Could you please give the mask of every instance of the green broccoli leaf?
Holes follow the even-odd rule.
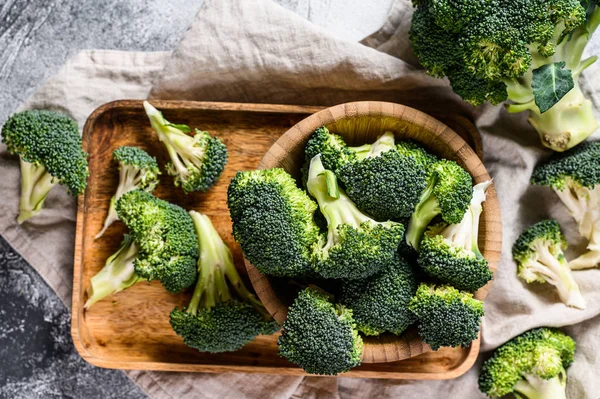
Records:
[[[574,86],[574,84],[571,70],[564,68],[566,64],[564,60],[560,62],[550,63],[533,70],[532,88],[536,104],[542,113],[546,112],[562,99]]]
[[[190,133],[191,131],[190,127],[189,126],[184,124],[180,124],[166,123],[165,126],[172,127],[180,130],[186,133]]]

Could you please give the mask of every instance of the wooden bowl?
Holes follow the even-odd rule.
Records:
[[[415,109],[393,103],[366,101],[342,104],[325,109],[310,116],[298,123],[281,136],[265,155],[259,165],[259,169],[281,167],[298,179],[304,160],[304,146],[315,129],[324,125],[331,131],[341,135],[351,146],[374,142],[380,135],[387,131],[392,131],[398,140],[410,139],[420,143],[434,154],[455,161],[470,173],[476,184],[491,179],[480,159],[461,137],[441,122]],[[362,363],[377,363],[392,362],[416,356],[431,350],[429,346],[422,342],[413,327],[400,337],[390,334],[383,334],[378,337],[364,337],[365,346],[362,359]],[[294,298],[295,290],[287,285],[287,280],[270,277],[262,274],[246,260],[245,261],[250,279],[257,294],[269,312],[280,324],[287,318],[287,311]],[[500,211],[495,189],[492,183],[488,189],[481,219],[479,238],[479,247],[495,274],[500,259],[501,243],[501,224]],[[475,297],[479,299],[485,299],[493,282],[491,280],[487,285],[476,292]]]

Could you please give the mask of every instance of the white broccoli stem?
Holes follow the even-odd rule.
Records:
[[[368,158],[376,157],[387,151],[391,150],[395,148],[395,138],[393,132],[386,132],[382,135],[381,135],[371,147],[369,153],[365,156]]]
[[[33,164],[20,159],[21,175],[21,191],[19,209],[19,214],[17,220],[19,224],[36,215],[43,209],[44,202],[50,191],[56,184],[55,180],[46,170],[44,166]]]
[[[520,398],[533,399],[566,399],[566,376],[561,378],[562,375],[549,379],[543,379],[535,375],[530,374],[526,374],[523,379],[519,380],[514,387],[515,395]]]
[[[568,211],[578,224],[580,224],[582,220],[585,213],[587,207],[587,203],[581,196],[577,196],[569,187],[565,187],[562,191],[554,188],[555,193],[556,193],[567,208]]]

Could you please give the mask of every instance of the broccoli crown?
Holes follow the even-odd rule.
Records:
[[[435,350],[443,346],[454,347],[458,346],[467,347],[477,338],[480,327],[481,319],[484,315],[483,302],[475,299],[470,293],[459,291],[450,286],[437,286],[430,284],[422,283],[417,290],[409,305],[409,310],[415,314],[418,320],[418,331],[424,342],[428,344]]]
[[[89,173],[86,153],[82,149],[82,143],[76,122],[67,116],[52,111],[28,110],[13,115],[7,120],[2,129],[3,141],[11,153],[18,154],[24,162],[43,166],[49,174],[61,184],[65,186],[71,195],[81,194],[85,189]]]
[[[572,338],[555,329],[543,327],[534,329],[514,338],[495,350],[491,358],[485,361],[482,366],[479,378],[479,389],[489,397],[499,398],[512,393],[522,394],[529,398],[558,397],[565,397],[564,388],[564,381],[557,386],[550,380],[560,377],[573,361],[576,344]],[[562,390],[562,395],[553,396],[551,393],[559,394]],[[549,386],[552,390],[548,391]]]
[[[339,305],[329,302],[327,294],[321,292],[313,288],[307,288],[301,291],[289,309],[288,315],[283,327],[282,333],[278,340],[279,355],[300,366],[307,372],[312,374],[333,375],[347,371],[359,365],[363,349],[363,341],[356,329],[351,310]]]
[[[356,153],[352,149],[348,147],[342,137],[336,134],[330,133],[326,127],[322,126],[314,131],[307,143],[305,147],[305,166],[307,171],[311,161],[317,155],[321,153],[322,161],[326,168],[330,170],[335,171],[343,164],[357,159]]]
[[[166,120],[161,112],[145,101],[144,107],[154,130],[167,149],[171,162],[166,166],[168,174],[175,177],[174,182],[176,186],[181,186],[185,193],[196,191],[206,191],[212,187],[220,177],[228,160],[227,148],[220,139],[211,137],[208,132],[196,129],[193,137],[189,135],[190,129],[187,125],[173,124]]]
[[[505,81],[519,78],[527,72],[537,57],[550,57],[555,53],[557,44],[574,29],[586,21],[586,10],[579,0],[530,0],[524,1],[498,0],[453,1],[449,0],[414,0],[416,8],[413,17],[410,36],[413,49],[422,65],[435,77],[448,77],[455,92],[472,104],[478,105],[487,100],[495,104],[506,100],[508,93]]]
[[[577,187],[583,187],[592,189],[600,183],[600,142],[596,141],[586,142],[563,153],[555,153],[546,161],[537,166],[533,172],[531,180],[532,184],[547,186],[554,188],[561,191],[566,188]]]
[[[174,293],[192,285],[196,279],[196,261],[198,257],[198,250],[197,239],[192,220],[188,214],[183,208],[157,198],[145,191],[139,190],[134,190],[126,193],[117,201],[116,210],[119,217],[128,228],[134,240],[139,247],[139,253],[134,263],[135,272],[141,277],[150,280],[159,280],[167,290]]]
[[[241,247],[246,257],[261,273],[278,276],[302,276],[311,271],[311,247],[319,238],[319,230],[312,217],[317,206],[304,191],[298,188],[294,179],[282,169],[273,169],[238,172],[231,182],[228,189],[228,204],[233,225],[233,235]]]
[[[399,243],[403,236],[404,228],[402,224],[395,222],[387,222],[379,223],[362,213],[344,192],[337,185],[337,180],[333,172],[325,170],[319,154],[311,162],[307,185],[309,193],[316,198],[321,211],[327,220],[328,226],[327,242],[321,240],[313,245],[315,258],[314,268],[322,277],[331,278],[361,279],[377,273],[393,264]]]
[[[425,189],[427,182],[427,173],[424,167],[415,162],[415,158],[411,156],[405,156],[393,149],[374,157],[367,156],[364,160],[346,163],[339,168],[337,174],[341,181],[345,184],[347,195],[355,202],[359,209],[371,215],[378,220],[384,220],[397,219],[410,216],[419,200],[421,192]]]
[[[451,240],[444,237],[442,233],[446,226],[445,224],[439,224],[429,228],[420,243],[418,263],[428,275],[437,279],[441,282],[451,285],[460,290],[475,291],[482,287],[493,278],[493,274],[488,266],[488,262],[482,256],[455,243]]]
[[[427,167],[439,160],[436,156],[430,153],[421,146],[413,141],[402,141],[396,144],[396,151],[402,155],[409,156],[421,166],[423,167]]]
[[[123,146],[113,150],[113,158],[122,165],[129,165],[138,167],[140,169],[146,169],[151,170],[158,174],[159,171],[156,159],[140,148],[131,146]]]
[[[417,289],[417,279],[409,263],[397,254],[396,260],[389,268],[375,275],[363,280],[347,280],[342,283],[340,302],[345,306],[352,309],[358,330],[367,335],[378,335],[387,331],[398,335],[404,332],[417,319],[408,309],[408,305],[411,299],[415,294]]]
[[[548,219],[537,223],[524,230],[513,246],[512,250],[513,258],[521,265],[526,264],[530,261],[537,258],[540,252],[540,248],[547,248],[553,256],[557,257],[564,258],[563,252],[567,247],[567,242],[561,230],[559,223],[553,219]]]

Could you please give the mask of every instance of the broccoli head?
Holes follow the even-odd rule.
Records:
[[[192,285],[196,280],[196,263],[198,256],[198,248],[196,235],[192,220],[186,211],[178,206],[157,198],[146,191],[138,190],[132,190],[122,195],[116,204],[116,210],[119,218],[127,226],[132,237],[140,250],[134,262],[134,269],[137,275],[148,280],[159,280],[168,291],[176,293]]]
[[[238,172],[231,182],[228,189],[228,204],[233,225],[233,235],[241,247],[247,259],[262,273],[275,276],[294,277],[306,275],[312,271],[312,247],[319,238],[319,229],[312,218],[317,206],[304,191],[297,187],[294,179],[282,169],[273,169]]]
[[[550,187],[554,190],[566,207],[568,211],[578,224],[580,234],[588,240],[587,252],[569,263],[570,269],[584,269],[594,267],[600,263],[600,212],[597,211],[600,207],[600,142],[587,142],[563,153],[554,155],[534,169],[531,180],[533,184]]]
[[[226,146],[217,138],[212,138],[208,132],[196,129],[194,137],[187,134],[191,131],[187,125],[173,124],[167,121],[160,112],[145,100],[144,107],[153,129],[161,142],[165,145],[171,161],[167,166],[168,175],[174,176],[174,182],[176,186],[181,186],[185,193],[196,191],[206,191],[212,187],[220,177],[228,160],[228,154]]]
[[[176,308],[170,314],[171,326],[177,334],[183,337],[185,344],[202,352],[222,352],[239,350],[261,333],[271,334],[278,330],[279,326],[268,313],[262,304],[246,287],[235,267],[230,250],[223,241],[207,216],[194,211],[190,211],[199,241],[200,255],[198,262],[198,271],[199,277],[193,294],[188,306],[182,309]]]
[[[491,358],[485,361],[482,366],[479,378],[479,389],[490,398],[500,398],[510,394],[525,399],[537,399],[566,398],[566,386],[567,378],[566,369],[573,363],[576,344],[572,338],[555,329],[543,327],[534,329],[514,338],[495,350]]]
[[[156,159],[140,148],[127,146],[123,146],[116,149],[113,153],[113,159],[119,163],[119,181],[116,193],[112,196],[109,207],[109,210],[102,229],[96,236],[97,239],[102,236],[106,230],[114,221],[118,220],[118,216],[115,208],[117,200],[126,192],[137,189],[144,190],[152,192],[158,183],[160,173]]]
[[[328,295],[314,288],[309,287],[301,291],[289,309],[287,318],[283,325],[282,333],[278,340],[279,355],[303,368],[307,373],[325,375],[334,375],[347,371],[359,365],[363,349],[363,341],[356,329],[351,310],[341,305],[330,303]]]
[[[432,226],[426,232],[420,244],[418,263],[427,274],[443,283],[451,285],[460,290],[475,291],[482,287],[493,278],[493,272],[488,268],[488,263],[479,250],[478,243],[479,221],[486,190],[491,181],[487,181],[476,185],[473,189],[473,197],[470,205],[461,223],[448,225],[443,223]]]
[[[438,158],[434,155],[430,153],[418,144],[412,141],[401,141],[396,144],[396,151],[405,156],[410,157],[420,166],[426,168],[438,161]]]
[[[335,278],[358,279],[367,277],[387,268],[394,263],[396,253],[404,232],[404,228],[402,224],[394,222],[377,222],[361,212],[337,184],[337,180],[333,172],[324,168],[320,155],[316,155],[311,162],[307,184],[308,191],[317,201],[321,211],[327,220],[328,230],[326,243],[321,240],[314,245],[314,267],[316,272],[325,278]]]
[[[472,294],[457,290],[450,286],[436,286],[431,284],[421,283],[415,295],[409,304],[409,310],[415,314],[418,320],[418,331],[424,342],[428,344],[435,350],[445,346],[454,347],[458,346],[467,347],[477,338],[480,328],[481,319],[484,315],[483,302],[473,298]]]
[[[563,151],[578,144],[595,131],[598,125],[593,115],[591,101],[584,96],[578,84],[579,73],[596,61],[596,56],[581,60],[585,47],[600,22],[600,8],[597,0],[483,0],[463,1],[441,0],[413,0],[416,9],[413,15],[410,39],[414,52],[429,74],[437,78],[447,77],[454,91],[470,104],[479,105],[486,101],[497,104],[509,99],[508,112],[529,111],[529,121],[539,134],[543,144],[557,151]]]
[[[447,160],[440,160],[430,165],[427,186],[423,191],[411,217],[407,231],[406,240],[414,249],[419,250],[419,245],[425,231],[431,220],[440,215],[447,224],[459,224],[463,218],[472,198],[472,178],[466,171],[453,161]]]
[[[420,193],[425,189],[427,182],[427,173],[422,164],[422,156],[416,157],[412,155],[406,156],[396,150],[393,133],[387,132],[374,143],[365,158],[347,163],[339,167],[336,174],[345,186],[348,197],[353,200],[360,209],[378,220],[386,220],[410,217],[420,197]]]
[[[518,276],[528,283],[549,283],[555,286],[561,300],[568,306],[585,310],[585,302],[580,292],[578,284],[574,279],[568,265],[563,252],[567,247],[567,242],[557,221],[551,219],[539,222],[529,227],[519,236],[512,249],[513,257],[518,266]]]
[[[386,331],[398,335],[402,334],[417,318],[408,310],[408,304],[417,291],[417,280],[410,264],[404,259],[397,255],[396,260],[389,268],[375,275],[363,280],[346,280],[342,282],[340,302],[348,308],[352,309],[358,330],[367,335],[378,335]]]
[[[2,129],[2,138],[9,152],[19,155],[21,170],[21,194],[20,198],[18,222],[22,223],[40,212],[51,189],[58,183],[66,187],[69,193],[74,196],[82,194],[85,190],[89,173],[86,153],[82,149],[82,143],[76,121],[66,116],[55,112],[39,110],[28,110],[13,115],[7,120]]]

